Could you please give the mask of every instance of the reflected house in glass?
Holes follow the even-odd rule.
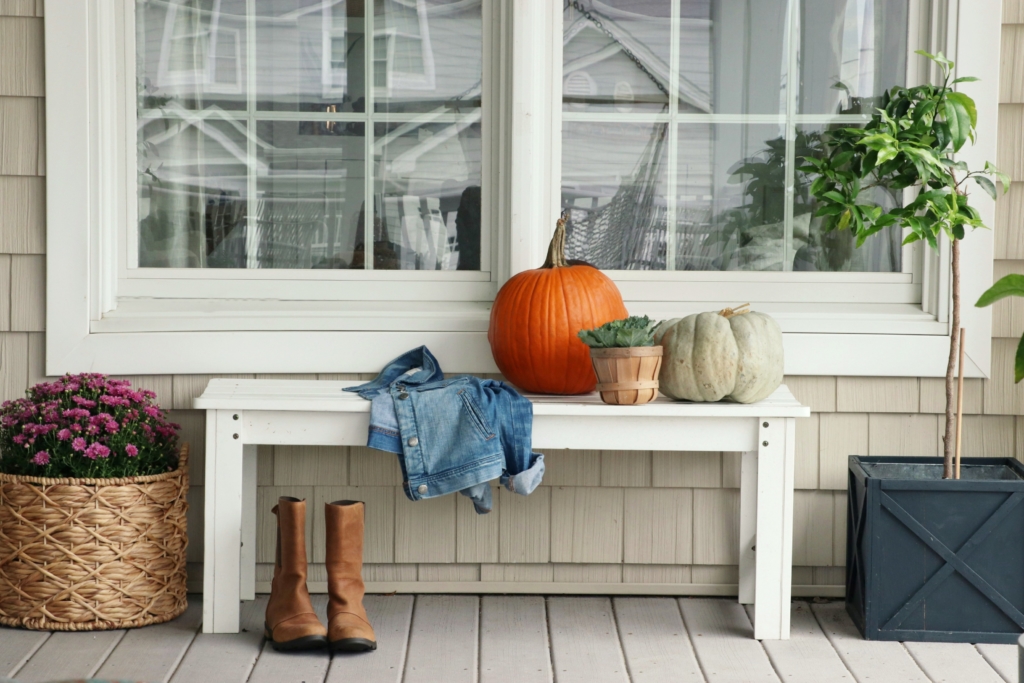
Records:
[[[902,271],[899,230],[888,230],[856,251],[846,234],[822,235],[807,190],[809,182],[799,170],[800,157],[824,153],[822,134],[831,126],[859,125],[873,109],[882,86],[906,82],[906,7],[894,2],[804,3],[794,17],[785,2],[732,3],[719,0],[682,0],[673,16],[672,3],[580,0],[569,3],[564,13],[562,203],[569,211],[569,256],[610,270]],[[887,205],[901,198],[879,195],[876,200]],[[881,17],[888,17],[894,28],[887,29]]]
[[[307,0],[188,0],[177,4],[138,0],[137,37],[139,212],[139,267],[452,269],[485,270],[490,266],[481,255],[481,3],[426,0],[377,0],[369,17],[362,2]],[[373,259],[366,258],[366,243],[373,244]],[[372,32],[368,56],[365,33]]]

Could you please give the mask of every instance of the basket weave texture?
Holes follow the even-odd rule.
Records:
[[[650,346],[649,347],[595,348],[590,349],[592,362],[598,381],[596,388],[604,403],[618,405],[640,405],[648,403],[657,397],[659,384],[658,378],[662,362],[663,346]]]
[[[0,625],[43,630],[78,631],[130,628],[165,622],[180,615],[186,608],[186,580],[188,446],[183,446],[177,471],[140,477],[98,479],[52,478],[0,474]]]

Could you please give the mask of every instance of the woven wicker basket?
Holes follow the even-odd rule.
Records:
[[[188,445],[182,447],[179,468],[172,473],[117,479],[48,478],[0,474],[0,625],[43,630],[78,631],[130,628],[165,622],[180,615],[186,608],[186,580]]]
[[[590,348],[592,362],[598,381],[596,388],[604,403],[620,405],[642,405],[657,398],[659,383],[658,378],[662,362],[663,346],[647,346],[649,347]]]

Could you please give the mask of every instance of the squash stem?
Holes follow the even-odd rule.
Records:
[[[565,256],[566,236],[565,226],[568,218],[568,211],[562,213],[556,224],[556,229],[549,245],[547,256],[542,268],[546,269],[566,267],[568,263]]]

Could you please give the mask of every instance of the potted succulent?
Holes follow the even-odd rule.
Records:
[[[176,426],[154,402],[154,392],[134,389],[129,382],[94,374],[70,375],[31,387],[26,397],[0,405],[0,625],[52,630],[91,630],[128,628],[163,622],[180,615],[186,608],[186,579],[187,447],[178,448]]]
[[[611,404],[638,405],[652,401],[658,394],[658,377],[661,366],[663,347],[654,344],[654,331],[657,323],[646,317],[631,316],[623,319],[611,321],[597,328],[579,331],[578,336],[590,349],[591,360],[598,380],[597,389],[603,402]]]
[[[922,240],[935,249],[944,234],[952,244],[952,329],[946,377],[946,407],[943,458],[850,456],[847,540],[847,609],[866,639],[965,642],[1014,642],[1024,628],[1024,504],[1024,467],[1012,458],[965,459],[961,478],[954,478],[953,455],[959,439],[954,436],[956,404],[954,377],[959,352],[960,314],[960,243],[968,230],[984,226],[967,193],[970,182],[995,198],[997,180],[1006,188],[1009,179],[989,163],[975,171],[954,156],[968,140],[974,141],[977,118],[974,100],[953,87],[976,78],[951,78],[953,63],[943,56],[919,52],[937,64],[943,77],[941,84],[891,88],[865,127],[829,130],[821,158],[808,158],[803,170],[817,175],[809,190],[819,203],[815,216],[822,218],[825,230],[851,230],[859,246],[871,235],[894,224],[907,230],[904,244]],[[872,188],[919,191],[906,205],[885,211],[865,198]]]

